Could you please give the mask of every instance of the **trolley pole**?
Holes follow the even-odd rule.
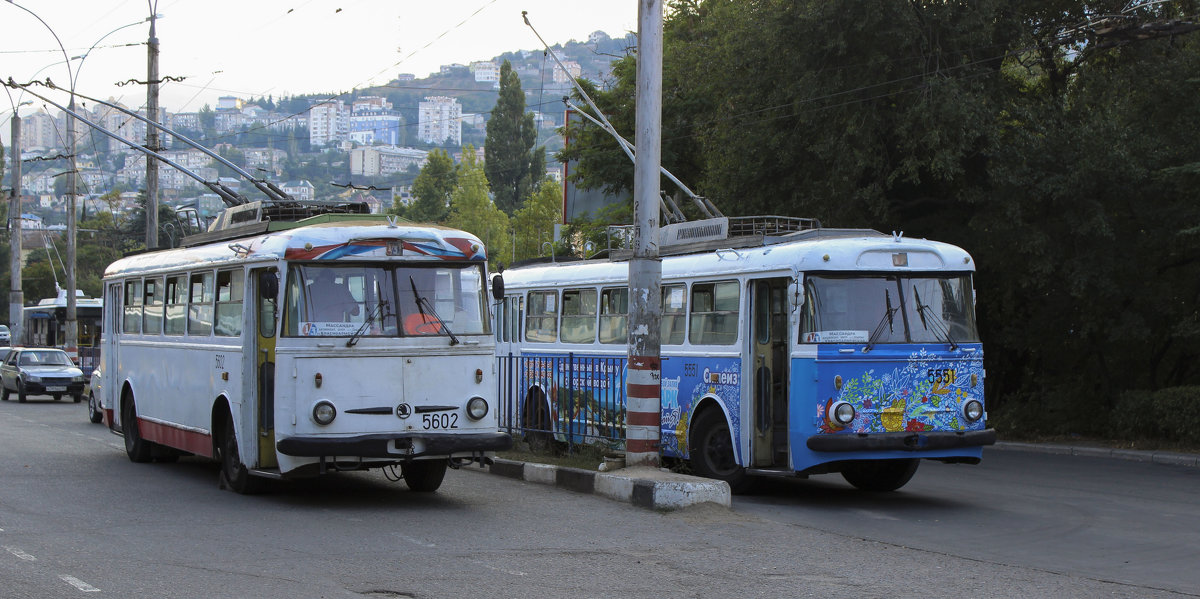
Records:
[[[10,276],[9,324],[12,346],[22,344],[23,322],[23,296],[21,276],[22,231],[21,172],[21,122],[17,109],[14,109],[11,127],[11,140],[10,149],[12,156],[11,179],[12,183],[8,214],[11,253]]]
[[[661,288],[661,263],[658,250],[659,228],[661,81],[663,45],[661,0],[639,0],[638,53],[636,79],[636,148],[634,190],[635,213],[634,252],[629,264],[630,295],[628,364],[626,387],[626,463],[630,466],[658,467],[661,436],[661,360],[660,356]]]
[[[146,232],[145,241],[147,250],[158,249],[158,166],[154,157],[147,155],[146,178]],[[157,15],[152,13],[150,19],[150,29],[148,43],[148,65],[147,118],[155,122],[159,120],[158,95],[158,65],[159,51],[155,20]],[[146,126],[146,148],[152,151],[159,151],[158,130],[152,126]]]

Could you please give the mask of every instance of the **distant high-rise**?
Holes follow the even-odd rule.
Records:
[[[426,97],[424,102],[419,103],[419,138],[427,143],[447,144],[457,146],[461,145],[461,126],[462,108],[455,98],[436,96]]]
[[[343,102],[339,100],[331,100],[311,106],[309,112],[309,123],[310,145],[315,146],[321,146],[333,144],[348,139],[350,126],[350,108]]]

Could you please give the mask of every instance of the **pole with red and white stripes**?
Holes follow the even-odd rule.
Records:
[[[635,217],[634,250],[629,265],[630,290],[628,367],[626,382],[626,465],[658,467],[661,436],[660,362],[661,264],[658,250],[661,141],[660,137],[663,45],[661,0],[639,0],[638,56],[636,78],[636,148],[634,189]]]

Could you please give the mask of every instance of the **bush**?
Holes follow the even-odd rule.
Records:
[[[1134,390],[1121,393],[1109,417],[1109,435],[1118,439],[1136,441],[1150,440],[1194,446],[1200,446],[1200,386],[1184,386],[1167,388],[1155,391]]]

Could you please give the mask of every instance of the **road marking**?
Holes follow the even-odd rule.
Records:
[[[511,570],[491,565],[481,560],[469,559],[469,561],[479,564],[486,568],[503,573],[515,576],[525,576],[528,575],[524,572],[516,570]]]
[[[881,512],[872,510],[860,509],[853,509],[851,511],[872,519],[897,521],[901,519]]]
[[[416,545],[428,548],[433,548],[437,545],[432,543],[427,543],[423,541],[410,537],[398,533],[394,533],[396,536]]]
[[[96,588],[77,578],[67,575],[60,575],[60,579],[83,592],[99,592],[101,589]]]
[[[10,553],[15,556],[23,560],[30,561],[36,561],[36,557],[25,552],[18,548],[7,546],[2,547]]]

